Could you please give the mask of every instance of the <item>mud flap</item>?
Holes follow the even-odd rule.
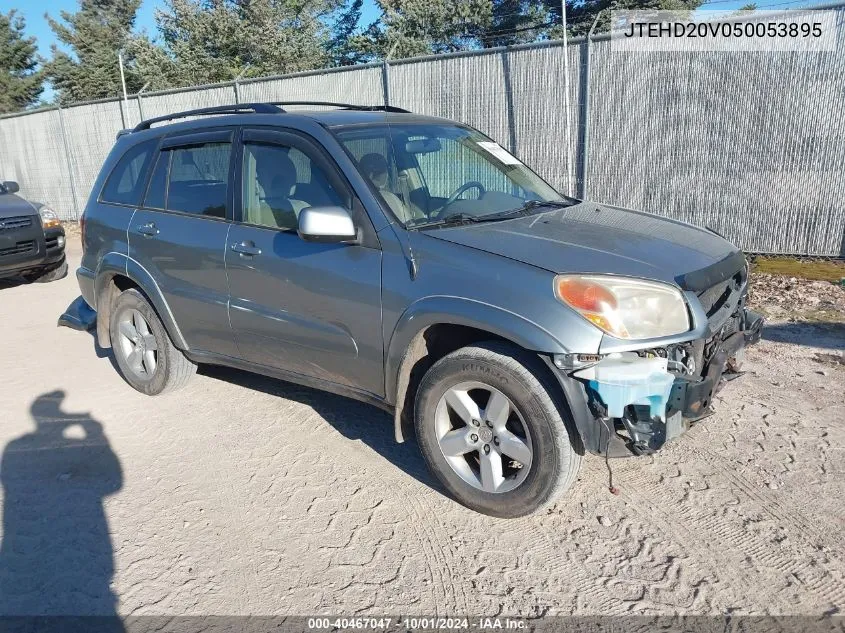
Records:
[[[57,326],[62,327],[67,327],[81,331],[90,331],[96,324],[96,313],[87,303],[81,295],[71,303],[63,314],[59,317]]]

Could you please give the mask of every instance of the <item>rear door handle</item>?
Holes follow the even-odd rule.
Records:
[[[262,251],[251,242],[243,241],[245,242],[237,243],[231,245],[231,250],[239,254],[244,257],[250,257],[260,255]]]
[[[159,229],[151,222],[137,227],[137,232],[147,237],[151,237],[155,236],[159,234]]]

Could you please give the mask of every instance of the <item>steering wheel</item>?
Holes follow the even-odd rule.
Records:
[[[479,198],[484,196],[486,192],[485,188],[479,181],[470,181],[461,186],[452,193],[441,208],[438,214],[439,215],[450,205],[456,201],[463,193],[471,189],[477,189],[479,193]]]

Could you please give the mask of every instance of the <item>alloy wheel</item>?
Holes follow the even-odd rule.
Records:
[[[157,365],[157,353],[158,347],[155,337],[151,332],[150,325],[140,311],[135,309],[125,311],[119,322],[119,347],[126,363],[135,376],[147,380],[154,375]]]
[[[533,449],[530,434],[521,414],[510,399],[501,390],[481,382],[469,381],[460,383],[448,389],[440,399],[435,411],[435,429],[440,449],[448,464],[463,480],[479,490],[490,493],[503,493],[514,489],[523,483],[529,472],[533,458]]]

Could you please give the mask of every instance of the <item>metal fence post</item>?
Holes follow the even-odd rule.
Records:
[[[119,108],[121,120],[121,129],[127,129],[126,116],[128,113],[124,113],[124,108],[123,101],[119,101]]]
[[[62,108],[58,105],[58,109],[63,148],[68,171],[69,179],[75,214],[74,220],[78,220],[80,216],[79,206],[74,179],[74,172],[68,144],[63,112]]]
[[[382,73],[383,95],[384,106],[390,106],[390,98],[389,75],[389,63],[387,59],[385,59],[382,64]]]
[[[149,81],[142,86],[142,87],[136,94],[139,113],[139,118],[140,116],[139,122],[145,120],[142,101],[142,94],[146,89],[149,85]]]
[[[235,103],[238,104],[240,103],[239,82],[238,79],[235,79],[233,83],[234,95]]]
[[[586,37],[585,43],[584,76],[582,107],[582,116],[583,126],[581,150],[581,184],[580,199],[586,199],[588,194],[589,158],[590,128],[590,96],[591,74],[591,61],[590,56],[591,46],[591,42],[593,34],[603,10],[597,14],[597,15]]]
[[[515,116],[515,107],[509,55],[507,49],[501,51],[503,78],[506,102],[506,112],[508,127],[508,140],[510,152],[518,157],[517,137]]]

